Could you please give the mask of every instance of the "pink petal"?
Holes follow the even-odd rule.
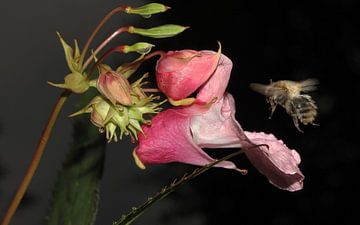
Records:
[[[300,158],[298,154],[295,150],[291,150],[280,140],[276,139],[274,135],[270,134],[251,132],[245,132],[249,139],[255,144],[266,144],[269,146],[269,150],[265,147],[259,147],[252,149],[244,149],[245,153],[254,166],[269,179],[269,182],[281,189],[292,191],[297,191],[303,189],[303,181],[304,177],[299,168],[297,167],[300,162]]]
[[[213,73],[217,66],[220,54],[210,51],[203,51],[183,50],[181,51],[171,51],[167,53],[158,60],[156,68],[156,77],[159,90],[169,97],[175,100],[178,100],[186,98],[194,92],[202,85],[206,82]]]
[[[233,99],[229,93],[225,97],[221,98],[218,102],[214,103],[208,111],[200,115],[193,116],[191,119],[190,127],[193,135],[193,139],[196,144],[201,147],[210,148],[229,148],[240,147],[240,141],[247,142],[250,147],[252,144],[247,138],[242,130],[240,126],[237,122],[233,120],[233,115],[235,111]]]
[[[219,101],[221,99],[224,94],[225,91],[229,81],[233,64],[231,60],[226,56],[222,54],[220,57],[218,65],[214,73],[211,77],[199,90],[199,92],[196,97],[198,102],[202,102],[207,103],[211,101],[211,100],[216,97]]]
[[[185,114],[179,113],[177,109],[169,109],[160,113],[153,118],[151,126],[143,126],[144,135],[140,134],[139,137],[139,144],[135,151],[137,156],[143,164],[158,164],[174,162],[179,162],[196,165],[204,165],[213,162],[214,160],[193,142],[190,130],[190,126],[191,114]],[[233,163],[225,161],[218,164],[216,166],[231,169],[235,169],[236,167]]]
[[[242,147],[245,153],[254,166],[269,179],[270,183],[281,189],[292,191],[296,191],[302,189],[304,176],[299,169],[300,157],[295,150],[289,150],[281,140],[276,139],[274,135],[261,133],[244,132],[239,123],[234,119],[235,109],[234,100],[230,94],[226,94],[222,99],[211,107],[211,109],[202,115],[192,117],[190,126],[192,131],[194,142],[201,147],[210,148],[217,148]],[[266,144],[269,146],[269,150],[265,147],[253,147],[253,145]]]

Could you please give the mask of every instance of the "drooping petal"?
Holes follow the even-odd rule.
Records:
[[[274,135],[270,134],[261,133],[253,132],[245,132],[248,138],[255,144],[267,144],[269,147],[269,149],[265,147],[259,147],[252,149],[244,149],[246,155],[254,166],[263,174],[268,178],[270,183],[279,188],[290,191],[297,191],[303,189],[303,183],[304,177],[297,165],[300,163],[300,157],[298,153],[294,150],[289,149],[282,141],[277,139]]]
[[[177,111],[181,109],[169,109],[160,113],[153,118],[150,126],[143,126],[143,134],[139,134],[139,144],[134,153],[136,154],[138,160],[139,160],[144,164],[160,164],[174,162],[179,162],[196,165],[205,165],[214,161],[213,159],[194,143],[192,137],[190,129],[190,124],[191,114],[182,114]],[[225,161],[217,164],[218,167],[222,167],[230,169],[236,169],[236,167],[233,163]]]
[[[270,134],[250,132],[243,131],[240,125],[235,119],[235,107],[234,100],[230,94],[226,94],[223,99],[213,105],[206,113],[192,117],[190,125],[194,141],[198,146],[206,148],[219,148],[242,147],[246,155],[254,166],[263,174],[268,178],[270,183],[279,188],[290,191],[296,191],[302,189],[304,176],[298,167],[301,158],[295,150],[290,150],[282,141],[277,139],[274,135]],[[253,147],[262,144],[269,145],[269,150],[265,147]]]
[[[186,98],[194,92],[207,81],[217,67],[218,62],[220,55],[220,53],[209,51],[182,50],[180,51],[171,51],[162,56],[157,62],[156,71],[156,77],[159,90],[173,100],[178,100]]]

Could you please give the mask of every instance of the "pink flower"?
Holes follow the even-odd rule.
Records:
[[[211,102],[208,104],[200,104],[196,103],[185,107],[174,107],[160,113],[154,117],[150,126],[143,126],[144,135],[139,134],[139,144],[134,151],[134,155],[138,165],[144,167],[145,164],[157,164],[174,162],[178,162],[202,166],[215,161],[200,148],[234,148],[241,147],[249,159],[256,168],[269,179],[272,184],[279,188],[290,191],[294,191],[302,189],[303,181],[304,177],[298,167],[301,159],[295,150],[290,150],[281,140],[277,140],[273,135],[261,133],[243,131],[240,125],[235,119],[235,105],[234,100],[230,94],[224,94],[230,76],[232,65],[231,60],[222,54],[218,66],[208,81],[201,86],[196,97],[196,102]],[[238,170],[235,164],[229,161],[225,161],[216,165],[219,167]],[[253,147],[259,144],[267,144],[270,148],[262,147]],[[215,103],[210,101],[216,99]]]
[[[183,99],[195,92],[200,86],[206,82],[216,69],[220,55],[220,53],[209,51],[182,50],[180,51],[171,51],[162,56],[157,62],[156,71],[157,84],[160,91],[162,92],[170,98],[174,100],[178,100]]]
[[[130,91],[131,93],[131,86],[127,79],[121,74],[117,73],[113,71],[108,71],[101,73],[97,81],[97,87],[100,93],[105,96],[108,100],[114,104],[119,103],[123,105],[131,105],[132,103],[131,96]]]

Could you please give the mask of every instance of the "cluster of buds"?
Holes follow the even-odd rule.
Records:
[[[102,95],[98,95],[93,98],[87,106],[69,116],[75,116],[86,113],[90,113],[91,122],[98,127],[100,132],[106,132],[106,137],[109,143],[111,140],[118,141],[118,137],[115,129],[120,128],[120,139],[122,139],[123,135],[130,135],[133,140],[137,139],[137,133],[142,132],[141,124],[150,124],[151,121],[146,119],[143,115],[148,114],[157,114],[161,109],[159,106],[165,102],[154,102],[154,100],[158,100],[159,96],[149,95],[148,97],[141,86],[146,83],[142,81],[148,76],[148,72],[135,82],[131,84],[128,81],[123,75],[110,70],[102,72],[97,81],[97,88]]]
[[[129,14],[136,14],[148,19],[151,15],[167,11],[169,7],[156,3],[151,3],[135,8],[128,6],[121,6],[111,11],[100,23],[85,45],[82,53],[76,41],[74,48],[67,44],[62,37],[58,34],[65,53],[65,56],[70,72],[64,79],[65,83],[59,84],[48,82],[52,86],[65,89],[74,93],[80,94],[84,93],[91,88],[95,88],[99,91],[86,106],[77,112],[70,115],[71,117],[83,114],[90,113],[90,120],[101,132],[105,132],[108,142],[115,140],[122,139],[123,135],[129,135],[133,141],[138,140],[138,134],[143,132],[142,127],[143,124],[150,124],[152,120],[146,119],[147,115],[156,114],[162,109],[158,107],[166,101],[159,101],[159,97],[152,94],[148,95],[145,93],[157,91],[157,89],[146,89],[142,86],[147,83],[144,79],[148,77],[148,72],[132,84],[127,79],[136,72],[142,62],[151,57],[163,53],[159,51],[149,54],[154,46],[150,43],[143,42],[139,42],[132,45],[124,45],[118,46],[107,51],[98,58],[96,56],[112,39],[121,33],[126,32],[153,38],[165,38],[174,36],[184,31],[187,27],[178,25],[170,24],[163,25],[146,29],[131,26],[119,28],[102,43],[91,53],[89,58],[84,63],[84,58],[89,46],[95,35],[110,16],[118,12],[123,12]],[[130,63],[126,63],[119,66],[114,72],[109,65],[101,64],[103,59],[114,52],[125,53],[130,53],[134,52],[140,54],[139,58]],[[98,69],[98,78],[90,80],[90,77],[96,69]],[[86,71],[88,65],[94,60],[94,64]],[[119,127],[120,132],[117,131]]]

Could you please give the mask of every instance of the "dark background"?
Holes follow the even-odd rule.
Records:
[[[359,224],[359,187],[358,183],[360,155],[357,141],[360,116],[356,109],[358,101],[358,77],[360,73],[360,21],[358,0],[298,1],[253,1],[224,0],[217,3],[178,0],[174,1],[159,1],[173,7],[168,13],[155,16],[148,21],[134,16],[115,16],[104,29],[98,41],[110,34],[117,26],[133,24],[144,27],[165,23],[175,23],[192,26],[189,30],[175,38],[160,40],[140,39],[154,42],[157,49],[169,50],[182,49],[217,49],[217,41],[221,41],[224,53],[232,59],[234,66],[228,90],[237,100],[237,119],[245,130],[271,132],[300,153],[302,160],[300,167],[305,176],[304,189],[294,193],[278,190],[251,166],[245,157],[241,156],[236,161],[239,167],[250,169],[247,177],[224,169],[213,169],[179,190],[143,215],[135,224],[192,224],[196,225],[243,224]],[[59,30],[68,41],[76,37],[82,44],[101,17],[116,5],[126,3],[122,1],[46,1],[34,1],[8,2],[1,5],[0,25],[2,29],[0,37],[1,55],[0,66],[2,73],[0,85],[1,94],[0,113],[0,211],[2,215],[26,169],[52,105],[60,92],[46,85],[46,81],[60,82],[67,71],[62,50],[54,32]],[[107,150],[107,158],[102,185],[100,209],[97,224],[109,224],[132,206],[139,204],[166,184],[186,171],[191,171],[195,167],[176,164],[149,167],[144,172],[137,169],[132,160],[131,151],[134,146],[127,140],[119,144],[111,143]],[[72,113],[78,97],[74,96],[66,105],[55,128],[42,162],[25,199],[12,224],[16,225],[41,223],[47,209],[53,184],[70,141],[72,125],[67,115]],[[272,119],[268,120],[269,108],[263,96],[253,92],[248,87],[251,82],[267,83],[271,79],[300,80],[312,77],[320,79],[319,89],[312,94],[319,107],[318,127],[302,126],[305,133],[299,133],[294,127],[290,117],[281,109],[277,109]],[[113,44],[134,42],[134,36],[126,35]],[[144,70],[154,73],[155,59],[144,64]],[[222,151],[210,150],[214,156],[220,156],[232,150]],[[120,64],[124,58],[115,56],[112,63]],[[141,5],[143,1],[133,1],[133,5]]]

